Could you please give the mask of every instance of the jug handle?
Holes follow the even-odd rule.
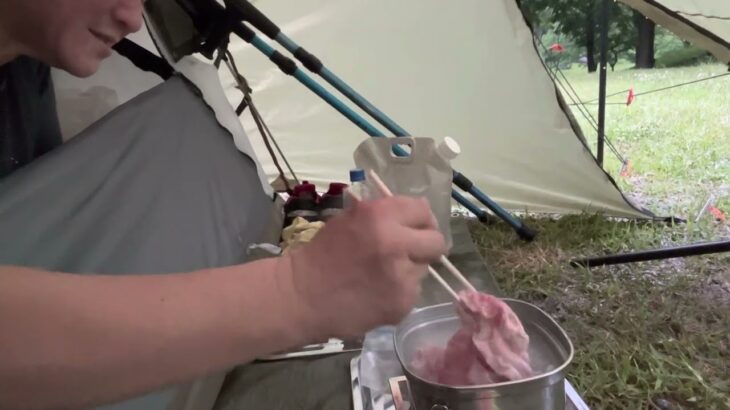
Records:
[[[390,156],[389,160],[393,162],[408,163],[412,162],[414,157],[415,149],[416,142],[414,138],[410,137],[397,137],[393,138],[388,138],[389,142],[389,150]],[[396,155],[393,151],[394,147],[401,145],[406,145],[410,146],[410,151],[409,155],[401,157]]]

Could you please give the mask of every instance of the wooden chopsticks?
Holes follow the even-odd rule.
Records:
[[[448,259],[445,255],[441,255],[439,262],[445,266],[448,271],[454,276],[469,290],[477,290]],[[369,172],[369,176],[382,196],[393,196],[392,193],[375,171],[371,169]],[[458,294],[451,287],[439,274],[433,267],[429,266],[429,272],[433,278],[437,280],[449,293],[455,300],[459,299]]]

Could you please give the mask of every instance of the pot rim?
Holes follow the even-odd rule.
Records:
[[[563,328],[549,315],[543,310],[534,304],[517,299],[499,297],[500,300],[510,303],[522,304],[536,310],[547,318],[559,331],[559,336],[567,340],[568,350],[567,358],[562,364],[551,371],[532,376],[528,378],[491,384],[475,385],[448,385],[427,380],[411,372],[402,359],[401,350],[398,340],[398,336],[403,330],[399,325],[394,333],[394,343],[396,355],[407,377],[415,378],[420,382],[443,389],[464,391],[483,390],[488,389],[507,388],[541,380],[560,373],[571,363],[574,357],[574,347],[572,342]],[[412,313],[453,304],[453,302],[448,302],[415,309]]]

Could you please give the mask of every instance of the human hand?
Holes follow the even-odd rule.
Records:
[[[291,278],[299,304],[310,313],[313,334],[315,338],[337,337],[342,338],[357,337],[380,325],[397,323],[411,310],[420,293],[420,281],[427,272],[427,265],[436,261],[446,252],[445,242],[427,200],[405,197],[392,197],[357,203],[338,217],[332,218],[311,242],[285,256],[290,258]]]

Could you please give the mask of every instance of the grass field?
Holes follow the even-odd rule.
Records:
[[[625,191],[638,197],[639,202],[658,214],[694,216],[712,192],[720,199],[719,208],[730,209],[730,75],[718,78],[637,97],[629,107],[625,105],[627,92],[609,98],[606,113],[606,134],[622,156],[630,161],[633,172],[628,178],[619,178],[621,163],[608,147],[605,152],[606,168]],[[633,70],[629,64],[618,65],[615,72],[609,72],[607,78],[607,95],[631,88],[638,94],[665,87],[727,73],[727,67],[718,64],[681,68],[645,70]],[[583,101],[596,99],[598,94],[598,73],[588,74],[578,66],[565,72],[567,78]],[[596,133],[574,106],[574,113],[595,153]],[[591,114],[597,119],[598,105],[587,105]]]
[[[622,155],[630,159],[631,171],[627,176],[620,176],[621,163],[607,150],[606,167],[627,194],[658,215],[683,217],[690,222],[673,226],[661,224],[610,220],[599,216],[581,215],[556,219],[530,218],[528,224],[539,229],[539,239],[531,244],[522,243],[503,223],[487,227],[474,223],[471,229],[488,262],[495,267],[499,283],[509,295],[538,304],[559,320],[571,336],[577,351],[568,375],[593,409],[730,409],[730,255],[701,256],[583,270],[569,267],[567,261],[572,257],[660,247],[730,237],[730,225],[705,215],[697,224],[692,221],[712,193],[716,207],[730,212],[730,76],[636,98],[632,105],[611,104],[607,109],[607,134]],[[608,94],[633,87],[636,93],[723,73],[728,69],[718,64],[685,68],[636,70],[621,65],[608,74]],[[575,67],[565,73],[583,101],[597,98],[598,76]],[[576,110],[587,139],[595,145],[595,132]],[[624,104],[626,92],[608,100]],[[588,108],[597,117],[596,104]]]

